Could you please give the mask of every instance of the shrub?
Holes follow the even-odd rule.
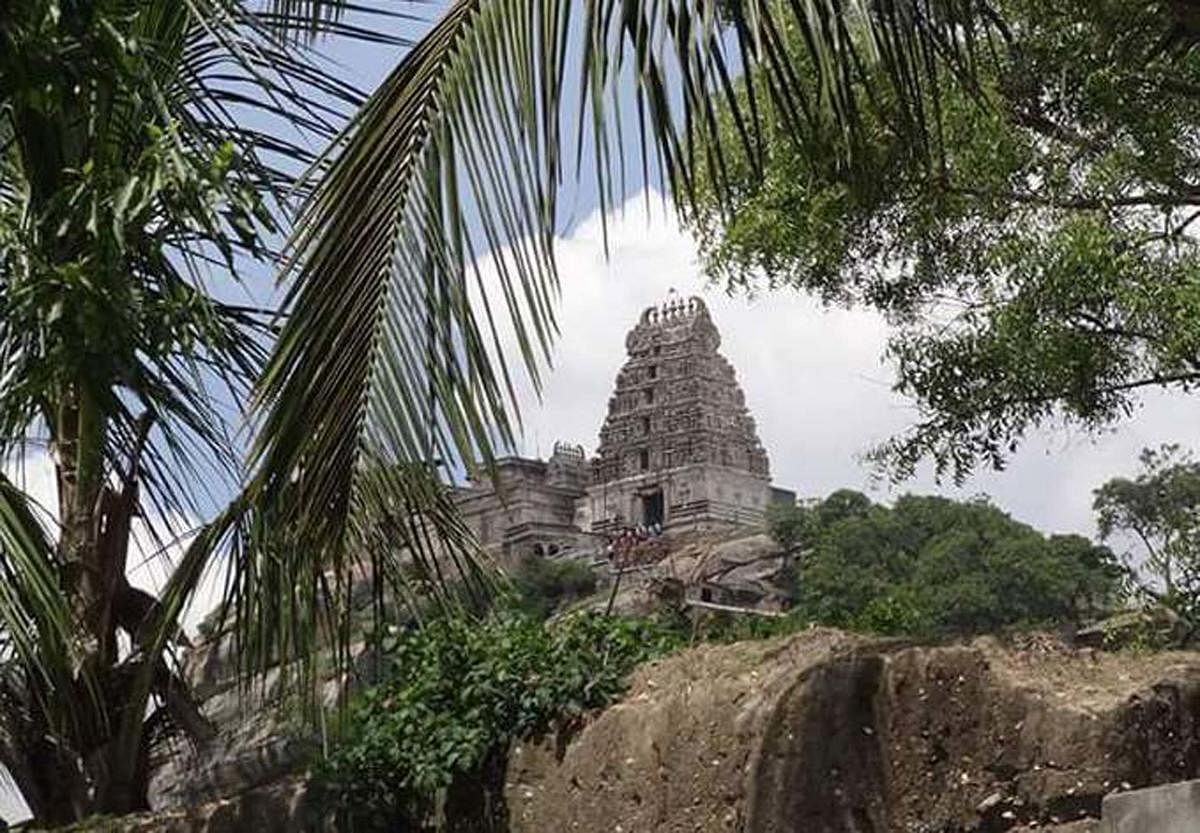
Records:
[[[649,621],[577,615],[555,623],[542,623],[526,615],[500,614],[484,622],[440,621],[398,636],[386,647],[387,681],[362,693],[351,707],[340,742],[315,770],[316,796],[347,826],[359,831],[419,828],[435,815],[446,790],[459,778],[479,773],[492,755],[502,752],[512,740],[545,730],[555,723],[610,703],[622,692],[627,675],[638,662],[660,655],[683,643],[677,632]]]
[[[521,560],[512,574],[512,580],[518,606],[523,610],[540,618],[545,618],[563,606],[594,592],[597,584],[595,575],[588,565],[572,559],[550,559],[538,556],[529,556]]]

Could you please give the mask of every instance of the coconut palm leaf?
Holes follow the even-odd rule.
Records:
[[[75,652],[72,613],[62,593],[57,572],[57,561],[52,544],[28,497],[4,475],[0,475],[0,663],[18,662],[27,672],[40,678],[42,690],[64,690],[63,681],[73,679],[69,671],[78,658]]]
[[[133,780],[149,697],[157,696],[189,722],[165,659],[167,642],[178,633],[179,592],[196,587],[190,570],[169,582],[169,604],[163,606],[128,585],[125,575],[135,517],[161,542],[173,540],[196,518],[206,515],[239,484],[243,448],[231,429],[261,370],[271,333],[269,314],[233,299],[255,291],[245,277],[253,260],[272,262],[292,202],[304,196],[296,177],[315,161],[306,145],[327,143],[364,98],[313,51],[280,35],[268,14],[234,0],[95,0],[63,7],[48,0],[0,1],[0,460],[23,457],[29,448],[47,447],[56,468],[60,518],[52,536],[37,528],[28,497],[6,480],[0,483],[0,657],[5,664],[14,713],[32,714],[33,737],[47,740],[65,764],[58,780],[84,779],[79,794],[92,809],[127,809],[138,801]],[[66,820],[90,808],[57,806],[53,795],[45,803],[46,821]],[[134,649],[119,649],[116,628],[128,630]],[[399,39],[371,32],[371,41],[403,45]],[[332,22],[321,31],[353,33],[346,25]],[[81,774],[84,760],[97,763],[97,776]],[[86,546],[63,545],[67,529],[75,538]]]
[[[758,153],[756,135],[778,119],[800,125],[835,123],[854,136],[861,100],[848,91],[867,63],[883,62],[899,94],[913,103],[903,113],[917,149],[928,118],[920,103],[940,72],[969,68],[978,13],[970,0],[927,2],[716,0],[454,0],[405,56],[304,181],[311,188],[286,251],[287,314],[254,400],[261,422],[252,453],[248,502],[292,541],[235,566],[227,587],[263,659],[294,653],[295,633],[311,629],[329,587],[351,584],[355,573],[398,574],[386,565],[407,561],[433,575],[464,538],[450,504],[427,502],[439,481],[490,463],[497,451],[511,447],[520,429],[515,377],[524,373],[538,389],[556,333],[555,307],[560,291],[552,244],[560,220],[557,197],[568,161],[592,149],[602,213],[618,202],[628,166],[639,161],[644,178],[659,177],[685,213],[699,176],[719,183],[728,153]],[[271,24],[291,37],[351,18],[356,5],[330,0],[279,0],[271,5]],[[405,536],[379,547],[380,507],[404,507],[430,526],[439,546],[426,547],[424,535]],[[783,46],[787,29],[800,28],[822,83],[797,82],[801,67]],[[717,109],[727,106],[740,126],[740,148],[723,147]],[[738,65],[764,69],[762,86],[736,84]],[[636,134],[621,123],[621,95],[633,100]],[[381,498],[380,483],[390,484],[395,495]],[[428,13],[427,3],[396,7]]]

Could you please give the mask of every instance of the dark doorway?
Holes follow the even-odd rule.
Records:
[[[664,521],[664,499],[662,489],[646,494],[642,495],[642,504],[643,524],[646,526],[661,525]]]

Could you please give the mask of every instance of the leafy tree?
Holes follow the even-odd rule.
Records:
[[[1044,536],[983,501],[957,502],[941,497],[903,496],[891,507],[872,504],[861,494],[842,491],[819,503],[790,510],[792,515],[804,518],[805,536],[798,543],[796,616],[831,625],[894,633],[922,634],[986,632],[1017,624],[1077,622],[1104,610],[1119,590],[1122,573],[1111,552],[1077,535]],[[790,527],[777,519],[771,528],[776,535]],[[851,514],[843,511],[848,504],[857,507]]]
[[[1142,470],[1134,479],[1114,478],[1095,491],[1094,506],[1101,535],[1107,540],[1120,535],[1132,536],[1140,547],[1140,557],[1134,565],[1136,574],[1148,574],[1150,581],[1142,584],[1142,591],[1181,614],[1194,629],[1200,622],[1200,463],[1178,445],[1165,445],[1158,449],[1145,449],[1139,457]]]
[[[1200,53],[1193,48],[1196,20],[1179,5],[1154,2],[1002,0],[992,4],[962,4],[961,13],[993,33],[966,74],[919,75],[918,91],[897,90],[879,64],[848,75],[846,94],[858,113],[859,130],[849,133],[832,118],[808,127],[782,119],[765,133],[766,170],[746,153],[726,165],[731,187],[716,179],[691,221],[701,237],[709,273],[735,287],[763,278],[773,286],[796,286],[833,303],[866,303],[884,312],[898,327],[887,352],[897,368],[896,389],[916,399],[921,417],[911,430],[876,450],[900,477],[928,457],[940,472],[961,478],[980,462],[1000,467],[1028,429],[1056,419],[1094,430],[1131,414],[1137,390],[1154,386],[1190,391],[1200,379],[1200,253],[1194,232],[1200,188]],[[800,65],[812,64],[802,31],[791,28],[783,45]],[[909,114],[917,105],[928,115],[917,143]],[[824,78],[802,74],[810,98],[820,99]],[[738,133],[737,117],[723,104],[725,137]],[[887,49],[863,31],[851,29],[852,41]],[[926,54],[933,65],[958,58],[935,48]]]

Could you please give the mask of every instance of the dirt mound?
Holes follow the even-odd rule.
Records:
[[[1055,829],[1068,833],[1091,831],[1103,796],[1110,791],[1192,778],[1200,772],[1200,654],[1160,654],[1141,657],[1070,651],[1048,640],[1015,648],[987,639],[964,645],[916,647],[819,629],[778,641],[698,648],[639,670],[628,696],[573,735],[522,745],[510,755],[506,789],[510,829],[517,831],[712,831],[846,833],[989,833]]]

